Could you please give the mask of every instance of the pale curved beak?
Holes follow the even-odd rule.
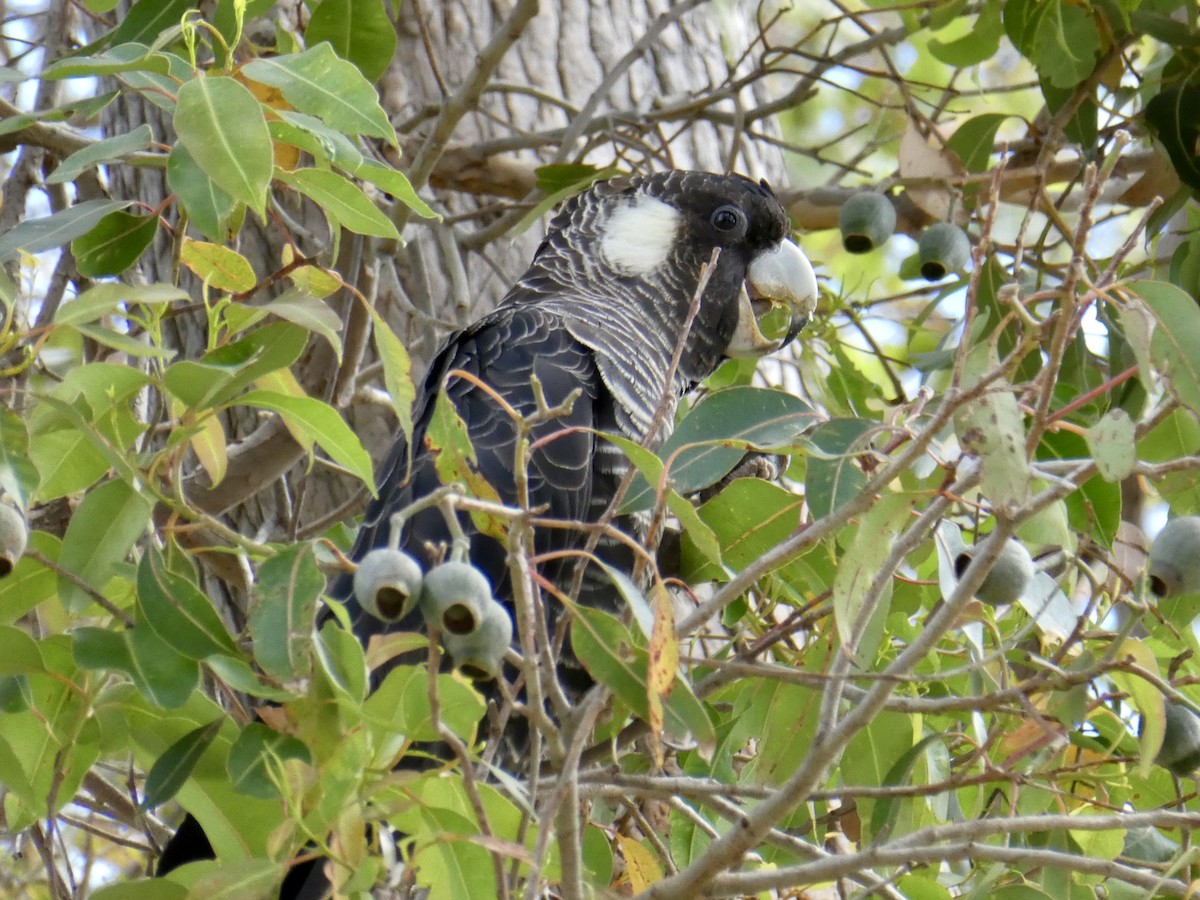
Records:
[[[739,296],[739,316],[735,331],[725,351],[725,355],[731,357],[759,356],[780,349],[791,342],[808,321],[816,307],[818,292],[816,277],[811,264],[806,256],[794,242],[784,239],[775,249],[759,254],[750,264],[745,285]],[[785,306],[790,312],[789,328],[783,340],[769,340],[762,334],[755,311],[757,301],[763,314],[776,306]]]

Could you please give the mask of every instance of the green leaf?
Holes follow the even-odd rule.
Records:
[[[768,481],[754,478],[736,479],[719,494],[702,505],[699,510],[700,517],[712,530],[720,544],[723,563],[736,571],[743,569],[795,532],[800,525],[804,498]],[[685,560],[689,551],[685,543]]]
[[[124,310],[135,304],[152,305],[166,304],[190,300],[189,293],[175,286],[162,283],[138,286],[115,283],[103,283],[95,286],[60,306],[54,318],[55,323],[61,325],[80,325],[98,320],[114,312],[124,318],[128,318]]]
[[[1063,127],[1064,133],[1069,140],[1079,144],[1091,152],[1096,147],[1098,132],[1099,106],[1094,87],[1083,99]],[[1043,76],[1039,81],[1049,112],[1056,115],[1069,104],[1074,102],[1075,87],[1056,87],[1050,80]]]
[[[248,78],[281,90],[286,100],[298,111],[315,116],[331,128],[341,133],[379,137],[395,144],[395,132],[380,104],[375,88],[352,63],[338,56],[330,44],[309,39],[311,49],[302,53],[257,59],[245,65],[242,70]],[[394,40],[394,29],[389,21],[384,27]],[[335,6],[325,0],[317,10]],[[372,0],[381,6],[381,0]],[[313,29],[310,19],[309,32]]]
[[[258,328],[233,343],[209,352],[199,361],[183,360],[169,367],[163,377],[167,389],[190,409],[197,411],[230,402],[256,379],[272,372],[290,367],[299,357],[307,343],[308,336],[305,330],[289,322],[276,322]]]
[[[145,44],[131,42],[116,46],[100,54],[89,56],[67,56],[50,63],[39,76],[44,79],[58,79],[80,77],[99,77],[132,71],[146,71],[166,75],[170,68],[165,55],[151,51]]]
[[[960,125],[947,141],[947,147],[957,155],[969,172],[982,172],[988,169],[995,146],[995,136],[1001,124],[1011,116],[1004,113],[985,113],[972,117]]]
[[[121,17],[119,26],[107,37],[111,42],[117,44],[129,42],[144,43],[152,43],[163,32],[178,25],[184,13],[195,4],[191,0],[139,0],[125,16]]]
[[[648,688],[648,653],[644,648],[636,646],[627,628],[616,617],[597,609],[575,607],[571,630],[572,647],[581,664],[595,680],[610,688],[618,699],[644,721],[649,721]],[[678,736],[692,734],[701,745],[715,745],[716,738],[712,723],[705,708],[695,697],[690,686],[681,676],[677,676],[674,689],[667,699],[664,710],[664,726],[667,733]]]
[[[51,395],[42,397],[31,418],[31,456],[41,475],[40,498],[46,500],[87,488],[111,469],[131,483],[139,478],[126,451],[145,427],[131,412],[130,403],[147,381],[146,376],[135,367],[106,363],[91,363],[69,372]]]
[[[1165,714],[1163,693],[1149,681],[1132,673],[1113,671],[1111,676],[1118,689],[1127,692],[1131,696],[1129,701],[1142,717],[1144,722],[1139,739],[1139,773],[1143,778],[1147,775],[1161,747],[1165,732]],[[1154,677],[1160,676],[1158,662],[1152,650],[1142,641],[1127,637],[1119,648],[1122,658],[1130,658]]]
[[[250,663],[239,657],[225,656],[211,656],[204,661],[204,666],[215,676],[235,691],[255,697],[282,703],[296,698],[296,694],[292,691],[276,687],[267,683],[253,667]]]
[[[0,627],[0,676],[14,676],[46,671],[46,666],[37,643],[30,635],[20,628],[5,625]]]
[[[1146,302],[1155,321],[1151,342],[1151,354],[1158,369],[1168,376],[1171,389],[1180,402],[1194,413],[1200,414],[1200,357],[1195,350],[1200,344],[1200,305],[1178,287],[1165,282],[1139,281],[1126,285],[1127,289]]]
[[[1026,456],[1024,419],[1016,398],[1007,382],[1001,379],[992,382],[987,391],[956,417],[956,428],[960,443],[965,451],[977,454],[981,458],[983,492],[994,505],[1000,506],[1023,503],[1028,497],[1030,488],[1030,471]],[[996,364],[994,349],[984,345],[974,348],[968,358],[964,387],[971,387]]]
[[[169,188],[178,197],[192,224],[205,236],[217,242],[225,240],[228,224],[238,205],[234,199],[203,171],[183,144],[177,142],[167,159],[167,179]]]
[[[184,84],[178,91],[173,122],[180,141],[202,171],[234,199],[243,202],[260,216],[265,214],[266,196],[273,172],[273,146],[261,106],[247,88],[232,78],[221,76],[198,76]]]
[[[599,171],[597,166],[590,164],[556,164],[535,168],[536,188],[547,195],[571,189],[581,185],[586,186],[595,178]]]
[[[428,900],[491,900],[499,895],[489,855],[483,847],[470,841],[447,839],[443,836],[470,835],[479,831],[471,815],[427,803],[411,802],[398,813],[389,817],[389,823],[405,832],[421,836],[410,853],[415,879]]]
[[[1108,482],[1119,482],[1130,475],[1137,461],[1135,444],[1136,428],[1128,413],[1119,408],[1114,408],[1105,414],[1100,421],[1086,431],[1087,444],[1102,477]]]
[[[1119,485],[1108,481],[1098,475],[1083,482],[1076,491],[1069,493],[1065,498],[1070,527],[1082,534],[1089,534],[1103,546],[1111,546],[1121,521],[1121,491]],[[1077,434],[1064,430],[1044,433],[1036,451],[1037,459],[1079,460],[1089,455],[1087,443]],[[1061,536],[1049,542],[1062,546]],[[1034,543],[1042,542],[1035,538]]]
[[[269,802],[236,794],[229,784],[225,761],[231,741],[223,732],[204,756],[178,794],[180,803],[196,816],[209,837],[218,856],[225,861],[268,854],[267,843],[277,838],[287,842],[287,835],[277,831],[282,819],[279,801]],[[113,684],[100,695],[95,705],[95,713],[105,733],[122,736],[113,749],[123,755],[132,749],[135,763],[147,771],[169,746],[189,731],[222,717],[228,720],[228,714],[200,692],[191,693],[184,706],[165,712],[130,685]],[[290,857],[288,850],[275,844],[276,850]]]
[[[0,714],[24,712],[32,708],[34,700],[29,684],[29,680],[23,675],[5,675],[0,677]]]
[[[278,787],[271,777],[271,772],[278,769],[278,764],[284,760],[292,759],[311,764],[312,760],[310,751],[301,741],[271,729],[259,722],[251,722],[244,727],[230,748],[227,767],[233,788],[240,793],[269,800],[281,796]]]
[[[305,32],[305,43],[312,47],[327,41],[340,57],[351,62],[360,69],[367,82],[373,84],[384,74],[395,53],[397,42],[395,25],[388,16],[383,0],[323,0],[313,12]]]
[[[1200,445],[1200,424],[1189,410],[1180,408],[1175,410],[1138,442],[1138,457],[1148,462],[1167,462],[1193,454]],[[1157,489],[1161,496],[1169,502],[1175,515],[1200,514],[1200,483],[1192,471],[1170,473],[1158,483]]]
[[[157,231],[159,217],[152,215],[144,216],[118,211],[109,214],[99,221],[91,231],[73,241],[71,246],[79,273],[90,278],[116,275],[133,265],[151,243]]]
[[[865,419],[833,419],[815,428],[809,437],[814,449],[808,457],[805,479],[805,496],[815,518],[822,518],[856,497],[866,483],[866,477],[856,464],[857,455],[866,449],[871,434],[878,427],[875,422]]]
[[[159,638],[152,628],[142,623],[125,634],[129,647],[131,668],[129,673],[138,689],[147,699],[164,709],[174,709],[183,706],[198,686],[200,671],[198,663],[179,654]]]
[[[231,861],[222,858],[215,860],[200,860],[167,875],[167,879],[178,877],[182,881],[186,873],[189,883],[187,898],[209,900],[242,900],[246,898],[265,898],[277,896],[280,883],[287,871],[289,864],[265,858],[239,859]]]
[[[720,547],[711,530],[699,517],[694,506],[675,489],[667,488],[664,497],[667,507],[676,515],[688,536],[707,558],[720,565]],[[650,491],[649,482],[653,481],[656,486],[662,482],[664,463],[658,456],[634,441],[614,434],[601,434],[603,438],[618,445],[638,470],[634,485],[636,489],[639,477],[646,491]],[[620,507],[622,513],[626,512],[628,501]],[[644,491],[637,499],[639,503],[645,495]],[[743,451],[738,451],[739,460]]]
[[[293,288],[274,298],[263,307],[270,314],[294,323],[324,338],[330,345],[340,362],[343,349],[340,334],[342,326],[342,320],[329,306],[325,301],[300,288]]]
[[[748,449],[770,450],[793,445],[803,433],[817,421],[817,416],[804,401],[783,391],[752,387],[734,387],[712,393],[682,420],[659,449],[657,456],[667,464],[673,487],[679,494],[689,494],[715,483],[731,471],[742,459]],[[622,514],[649,509],[653,503],[655,491],[645,480],[635,480],[621,507]]]
[[[0,237],[0,261],[7,261],[21,252],[34,254],[65,245],[89,232],[106,216],[131,205],[131,201],[121,201],[98,199],[84,201],[50,216],[22,221]]]
[[[310,168],[280,173],[280,180],[307,196],[322,209],[330,221],[355,233],[395,240],[399,240],[399,234],[395,226],[358,186],[344,177],[332,171]]]
[[[90,900],[188,900],[189,892],[187,887],[177,883],[168,876],[164,878],[155,877],[127,880],[103,886],[90,893]]]
[[[1090,74],[1095,65],[1101,46],[1100,34],[1089,8],[1084,8],[1066,0],[1008,0],[1003,10],[1003,25],[1018,50],[1035,65],[1041,77],[1055,87],[1061,89],[1072,88]]]
[[[117,563],[123,561],[131,548],[149,524],[153,501],[122,479],[113,479],[88,492],[72,517],[64,538],[59,564],[63,570],[73,574],[98,592],[102,592],[113,575]],[[60,599],[70,612],[83,612],[93,600],[89,593],[64,576],[59,583]]]
[[[305,432],[336,462],[348,470],[374,492],[373,466],[370,457],[353,431],[333,408],[323,402],[310,397],[296,397],[265,390],[254,390],[237,399],[239,404],[277,412],[294,427]]]
[[[963,68],[992,59],[998,51],[1003,33],[1001,26],[1001,3],[997,0],[990,0],[982,8],[977,19],[966,26],[966,34],[946,42],[935,36],[928,43],[930,53],[939,60],[951,66]]]
[[[238,293],[250,290],[258,281],[249,261],[237,251],[223,245],[184,238],[180,253],[180,261],[210,287],[230,293]]]
[[[911,498],[903,494],[887,493],[872,506],[862,519],[849,550],[841,557],[832,587],[832,598],[836,625],[845,652],[852,653],[857,664],[865,670],[873,669],[874,658],[882,638],[891,596],[891,580],[884,585],[873,610],[868,612],[863,605],[869,588],[890,552],[895,538],[909,517]]]
[[[309,670],[308,650],[312,641],[312,631],[318,599],[324,585],[324,577],[318,568],[310,544],[298,543],[287,547],[268,559],[259,567],[249,622],[255,658],[264,672],[284,683],[308,676]]]
[[[122,159],[134,153],[147,149],[153,142],[153,133],[149,124],[143,124],[129,132],[96,142],[68,156],[46,179],[47,184],[59,184],[71,181],[88,169],[101,164]]]
[[[138,604],[144,621],[174,650],[192,659],[201,660],[215,654],[239,655],[238,648],[208,596],[187,577],[169,569],[160,551],[151,546],[142,556],[137,571]]]
[[[113,327],[91,324],[73,326],[81,337],[94,341],[98,344],[135,357],[160,359],[167,362],[176,355],[176,351],[168,348],[152,346],[148,341],[152,339],[144,334],[136,336],[120,331]]]
[[[367,695],[369,679],[364,646],[353,633],[345,630],[330,620],[319,631],[314,646],[321,673],[333,691],[347,698],[354,704],[361,704]]]
[[[429,677],[425,666],[400,665],[390,670],[380,685],[365,702],[363,709],[365,719],[383,734],[402,737],[411,741],[435,741],[440,737],[433,724],[429,700]],[[472,688],[450,675],[439,675],[437,683],[443,723],[459,736],[469,740],[486,711],[483,698]]]
[[[1197,141],[1200,137],[1200,130],[1195,115],[1196,104],[1200,101],[1200,85],[1195,73],[1182,85],[1167,87],[1146,102],[1145,119],[1166,151],[1177,174],[1182,182],[1196,191],[1200,191],[1200,154],[1197,150]]]
[[[147,774],[143,791],[142,808],[153,808],[173,798],[189,777],[199,761],[220,731],[224,720],[219,718],[186,734],[169,747],[159,758]]]
[[[928,748],[947,739],[946,734],[934,733],[925,736],[900,756],[891,767],[881,782],[881,786],[892,787],[900,787],[910,785],[916,765]],[[888,838],[901,801],[895,798],[885,797],[876,802],[868,832],[872,840],[880,840]]]
[[[115,671],[129,673],[133,671],[133,665],[125,630],[115,631],[110,629],[88,626],[83,626],[72,629],[73,653],[77,667],[84,670]]]
[[[396,200],[404,204],[421,217],[440,221],[442,217],[431,208],[416,192],[408,178],[404,173],[371,159],[364,159],[360,165],[351,171],[353,175],[375,185]]]
[[[162,110],[168,116],[173,115],[176,107],[175,96],[179,86],[195,76],[195,72],[190,62],[173,53],[160,50],[157,55],[167,60],[168,72],[162,75],[159,71],[136,68],[120,72],[115,76],[126,88],[140,95],[142,99]],[[139,45],[120,45],[112,48],[106,55],[118,58],[126,56],[130,59],[136,58],[139,53],[144,53],[146,48]]]
[[[14,412],[5,406],[0,406],[0,492],[14,498],[21,509],[28,509],[31,497],[37,489],[40,478],[38,472],[29,457],[30,442],[25,422]]]

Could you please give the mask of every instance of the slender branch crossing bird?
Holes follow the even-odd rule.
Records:
[[[411,442],[399,438],[378,476],[379,494],[369,506],[351,556],[356,561],[390,542],[410,555],[426,573],[437,566],[456,536],[469,540],[469,563],[485,576],[499,605],[512,607],[509,551],[501,537],[479,531],[468,515],[431,506],[413,514],[394,537],[391,518],[442,487],[429,430],[441,391],[453,405],[475,450],[477,474],[493,488],[501,504],[525,506],[558,523],[595,523],[607,514],[630,463],[601,433],[613,433],[653,448],[669,434],[677,401],[730,357],[763,355],[791,341],[815,309],[817,286],[811,264],[790,237],[789,216],[768,186],[740,176],[674,170],[640,177],[621,177],[598,183],[563,204],[529,266],[495,310],[449,338],[433,362],[415,401]],[[619,596],[595,565],[576,575],[577,551],[590,550],[608,565],[627,569],[633,561],[625,543],[594,538],[585,527],[543,527],[533,533],[533,555],[547,558],[539,574],[582,604],[616,610]],[[413,630],[419,626],[416,609],[388,623],[355,596],[352,578],[344,576],[331,585],[330,595],[344,603],[360,641],[391,630]],[[159,872],[211,852],[194,822],[186,823],[164,856]],[[783,340],[767,340],[759,326],[760,316],[774,306],[786,306],[792,322]],[[565,685],[582,691],[591,682],[565,647],[558,676]],[[514,472],[521,416],[529,421],[527,471]],[[551,630],[563,607],[551,596],[545,602]]]

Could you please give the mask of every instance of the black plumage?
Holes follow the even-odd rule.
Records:
[[[533,376],[552,407],[575,395],[569,413],[534,425],[528,475],[528,505],[561,522],[595,523],[606,510],[629,463],[599,432],[611,432],[654,446],[669,433],[676,402],[729,356],[766,353],[784,342],[764,339],[753,315],[771,303],[787,305],[794,317],[788,340],[813,310],[817,291],[810,264],[791,241],[788,216],[768,186],[739,176],[674,171],[636,178],[620,178],[597,184],[566,203],[553,221],[528,270],[491,313],[449,338],[434,360],[417,396],[411,446],[400,438],[378,474],[379,493],[368,508],[351,555],[356,560],[389,541],[390,517],[441,486],[426,439],[438,392],[444,390],[465,425],[477,457],[478,472],[509,506],[518,503],[514,460],[516,425],[504,404],[526,417],[538,410]],[[452,538],[441,509],[427,508],[407,520],[400,545],[428,570],[446,551]],[[500,603],[511,603],[507,549],[502,542],[475,529],[466,513],[458,516],[470,540],[470,561],[487,576]],[[388,624],[366,612],[353,595],[352,578],[343,575],[331,586],[329,595],[345,603],[360,641],[391,630],[412,630],[421,626],[419,611]],[[538,528],[533,540],[534,555],[583,549],[589,540],[586,528]],[[577,600],[585,604],[615,608],[617,594],[592,566]],[[560,558],[542,567],[542,576],[569,592],[576,572],[572,560]],[[609,539],[596,545],[596,554],[608,564],[627,570],[633,557],[623,544]],[[560,674],[567,686],[582,689],[589,682],[565,650]],[[702,271],[720,248],[697,308],[692,309]],[[545,604],[552,621],[562,608],[550,597]]]

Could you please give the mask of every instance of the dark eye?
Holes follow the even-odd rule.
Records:
[[[722,232],[730,232],[736,229],[744,222],[745,216],[740,208],[728,205],[718,208],[712,215],[711,220],[713,227]]]

